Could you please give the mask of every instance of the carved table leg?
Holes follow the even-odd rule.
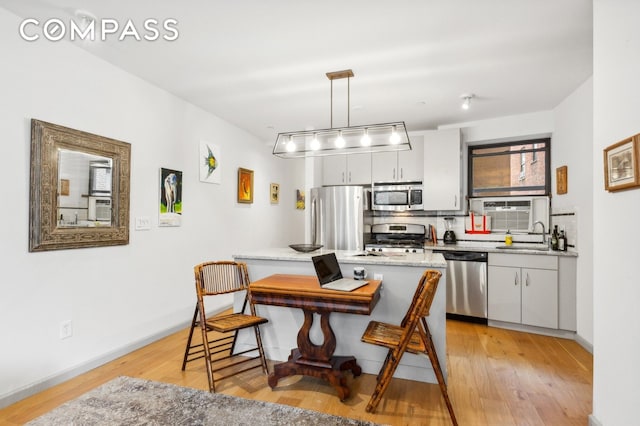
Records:
[[[299,347],[291,351],[288,361],[274,365],[274,371],[268,376],[268,384],[272,389],[276,386],[280,378],[298,374],[306,375],[319,378],[327,381],[336,389],[341,402],[350,396],[350,390],[347,386],[344,371],[350,370],[355,378],[363,372],[353,356],[333,356],[336,346],[336,338],[329,321],[330,312],[321,312],[321,328],[324,338],[322,345],[315,345],[310,339],[309,332],[313,323],[313,312],[304,310],[305,320],[298,333],[297,342]]]

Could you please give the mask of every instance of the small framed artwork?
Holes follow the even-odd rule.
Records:
[[[237,203],[253,203],[253,171],[248,169],[240,168],[238,170],[238,180]]]
[[[566,194],[568,191],[567,180],[568,168],[567,165],[556,168],[556,191],[558,195]]]
[[[279,200],[279,184],[275,183],[271,183],[270,186],[270,200],[271,204],[278,204]]]
[[[182,172],[176,170],[160,168],[160,203],[159,226],[163,227],[176,226],[181,226],[182,202]]]
[[[201,182],[217,184],[221,184],[221,158],[220,147],[214,144],[205,141],[201,141],[199,151],[199,176]]]
[[[60,182],[60,195],[64,196],[68,196],[70,193],[70,180],[68,179],[61,179]]]
[[[303,210],[305,209],[305,194],[303,190],[298,189],[297,191],[296,189],[296,209]]]
[[[638,146],[638,134],[612,145],[604,149],[604,166],[605,190],[612,192],[636,187],[640,186],[640,182],[638,170],[638,159],[639,155]]]

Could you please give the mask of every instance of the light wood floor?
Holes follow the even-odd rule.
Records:
[[[453,321],[447,321],[449,392],[460,425],[586,425],[592,409],[592,356],[573,341]],[[448,414],[437,385],[394,379],[383,398],[375,414],[365,413],[365,407],[375,386],[375,376],[366,374],[356,378],[347,378],[353,394],[345,403],[340,402],[331,386],[317,379],[298,376],[282,379],[274,390],[269,389],[264,375],[257,369],[220,382],[216,386],[218,392],[253,399],[279,403],[353,418],[394,425],[450,425]],[[0,424],[13,425],[22,424],[87,391],[120,375],[142,378],[206,390],[208,386],[203,361],[198,360],[189,364],[185,373],[180,370],[187,329],[170,336],[71,380],[19,402],[0,411]]]

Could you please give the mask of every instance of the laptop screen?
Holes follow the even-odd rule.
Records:
[[[341,278],[342,276],[335,253],[329,253],[323,255],[311,257],[312,259],[317,276],[321,285],[323,285]]]

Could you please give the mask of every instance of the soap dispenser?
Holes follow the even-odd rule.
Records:
[[[510,246],[511,246],[513,241],[512,240],[512,235],[510,234],[510,230],[507,230],[506,234],[505,235],[505,245]]]

